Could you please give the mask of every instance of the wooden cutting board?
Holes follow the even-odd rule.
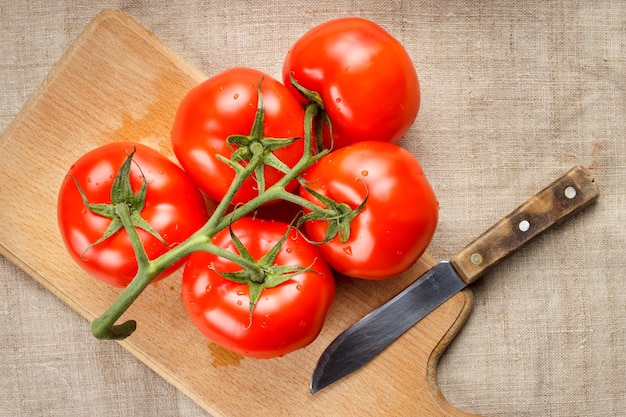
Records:
[[[62,58],[5,132],[0,141],[0,209],[2,213],[0,248],[2,253],[89,321],[99,316],[119,294],[119,290],[102,284],[83,273],[65,252],[56,224],[56,193],[69,166],[85,152],[105,143],[115,141],[137,141],[152,147],[173,158],[169,143],[169,131],[178,104],[187,91],[207,77],[177,55],[136,22],[119,10],[105,10],[93,20]],[[314,395],[309,394],[309,381],[318,357],[327,345],[345,328],[398,292],[435,261],[425,254],[411,270],[399,277],[384,281],[364,281],[339,277],[336,303],[319,338],[308,347],[281,358],[266,360],[244,358],[210,343],[199,334],[188,319],[180,298],[180,271],[164,281],[151,285],[123,317],[138,319],[138,330],[121,345],[215,416],[381,416],[468,416],[447,403],[437,387],[436,370],[439,357],[463,325],[471,310],[472,298],[470,290],[459,293],[419,323],[365,367]]]

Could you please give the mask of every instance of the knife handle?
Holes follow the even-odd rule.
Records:
[[[451,262],[463,280],[469,284],[475,281],[488,269],[518,249],[533,238],[573,213],[595,200],[598,194],[598,187],[590,173],[580,165],[573,168],[560,178],[532,197],[473,241],[451,258]]]

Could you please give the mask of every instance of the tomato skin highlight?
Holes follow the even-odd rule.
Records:
[[[69,170],[63,181],[58,194],[57,211],[58,226],[66,248],[76,263],[89,274],[111,286],[126,287],[137,272],[137,262],[127,233],[122,229],[104,241],[86,250],[89,245],[103,236],[111,220],[90,211],[84,204],[74,180],[80,184],[90,203],[111,203],[111,187],[118,170],[132,150],[136,148],[131,167],[131,184],[134,190],[141,188],[142,174],[147,181],[145,206],[140,215],[172,246],[181,242],[202,226],[209,219],[203,195],[182,169],[158,152],[144,145],[133,143],[110,143],[84,154]],[[137,229],[149,258],[153,259],[170,249],[142,229]],[[162,279],[181,266],[184,260],[180,260],[164,271],[156,280]]]
[[[393,277],[407,270],[424,253],[434,234],[438,220],[438,203],[433,190],[425,176],[421,166],[412,154],[397,145],[384,142],[361,142],[333,151],[307,170],[303,176],[310,188],[336,201],[348,203],[354,210],[367,198],[365,207],[352,222],[350,238],[343,244],[338,236],[318,248],[330,265],[340,273],[352,277],[370,279],[383,279]],[[306,234],[314,241],[322,241],[328,227],[328,221],[310,221],[305,223]],[[299,195],[320,205],[320,202],[302,186]]]
[[[335,295],[335,282],[330,268],[322,258],[315,246],[306,241],[296,229],[291,229],[290,234],[276,259],[275,264],[295,266],[310,267],[313,271],[301,273],[273,288],[265,288],[253,310],[252,323],[249,310],[249,290],[247,284],[230,281],[215,271],[232,272],[242,269],[239,265],[225,259],[206,252],[196,252],[191,255],[184,270],[181,294],[186,308],[197,329],[211,341],[239,354],[255,358],[270,358],[282,356],[311,343],[320,332]],[[264,255],[281,239],[289,226],[284,223],[245,217],[232,224],[233,231],[253,257],[258,260]],[[223,230],[214,236],[212,242],[237,254],[228,230]]]
[[[290,83],[290,72],[301,86],[319,93],[332,123],[333,133],[333,150],[356,142],[373,140],[395,142],[404,136],[416,119],[420,104],[420,90],[418,77],[410,56],[397,40],[378,25],[365,19],[351,17],[332,20],[315,27],[300,37],[293,45],[287,54],[282,68],[283,82],[296,97],[303,98]],[[331,147],[327,136],[325,147]]]
[[[246,135],[250,134],[257,108],[257,86],[262,77],[261,90],[264,102],[265,114],[264,137],[280,138],[304,137],[304,110],[296,98],[292,96],[284,86],[270,76],[257,70],[249,68],[238,67],[227,70],[208,79],[193,88],[185,97],[178,107],[171,134],[173,150],[178,160],[202,191],[217,202],[222,200],[235,176],[234,170],[215,156],[220,155],[228,159],[233,155],[225,140],[232,135]],[[277,150],[273,154],[290,167],[294,167],[303,154],[303,141],[299,140],[288,146]],[[254,178],[248,178],[233,198],[233,204],[245,203],[258,195],[258,187]],[[271,167],[265,167],[266,189],[278,181],[284,174]],[[297,181],[292,181],[288,187],[289,192],[297,188]]]

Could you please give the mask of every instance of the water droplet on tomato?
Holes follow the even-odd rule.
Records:
[[[292,248],[286,248],[286,252],[288,253],[292,253],[293,249],[292,251]]]
[[[302,327],[305,327],[306,326],[306,322],[304,321],[300,321],[299,325]]]
[[[242,305],[242,301],[240,300],[238,300],[237,303],[238,305]]]
[[[206,288],[205,287],[207,293],[211,292],[212,291],[212,287],[211,285],[207,285]]]
[[[350,256],[352,256],[352,250],[351,246],[347,246],[343,248],[343,251]]]
[[[261,328],[265,329],[266,327],[267,329],[267,324],[265,321],[261,323]]]
[[[239,94],[237,92],[233,97],[235,100],[239,98]]]
[[[245,294],[245,292],[240,290],[241,291],[237,291],[237,295],[240,296],[246,295]]]
[[[341,103],[342,99],[340,98],[336,98],[336,103]]]
[[[365,177],[368,176],[369,172],[367,170],[363,170],[361,173],[361,175]]]

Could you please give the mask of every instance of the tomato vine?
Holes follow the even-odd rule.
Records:
[[[179,104],[171,129],[171,146],[180,166],[150,148],[138,144],[136,153],[126,144],[108,144],[84,155],[71,169],[59,192],[58,219],[64,241],[73,259],[95,278],[125,289],[103,314],[92,322],[91,331],[99,339],[124,339],[136,330],[135,320],[117,322],[147,286],[185,264],[181,285],[181,298],[194,325],[211,341],[243,355],[260,358],[279,356],[309,344],[318,335],[335,295],[334,273],[365,279],[387,279],[406,271],[424,252],[434,234],[438,218],[438,202],[418,161],[411,153],[395,144],[412,126],[420,106],[419,80],[412,61],[400,43],[375,23],[357,17],[330,21],[310,30],[294,43],[284,59],[281,82],[253,68],[234,67],[214,75],[190,90]],[[283,222],[262,220],[267,208],[280,201],[301,211]],[[217,202],[212,214],[207,213],[204,196]]]
[[[229,278],[241,280],[244,274],[257,294],[263,286],[274,285],[301,270],[297,268],[272,269],[265,265],[274,253],[259,261],[254,261],[243,249],[237,254],[213,244],[211,238],[239,219],[252,213],[263,205],[278,200],[282,200],[297,204],[309,212],[303,219],[333,219],[340,224],[335,233],[346,233],[346,226],[362,207],[353,210],[344,204],[330,204],[328,199],[323,207],[286,190],[287,185],[307,169],[329,153],[328,149],[318,149],[320,128],[316,136],[314,127],[322,114],[320,104],[312,103],[306,107],[304,122],[304,137],[282,139],[264,138],[262,134],[264,110],[263,98],[259,81],[257,109],[255,121],[249,136],[238,135],[229,137],[229,145],[235,149],[230,159],[218,155],[218,159],[235,170],[235,176],[223,199],[219,203],[207,222],[187,239],[153,260],[148,259],[137,230],[133,206],[141,205],[136,194],[126,191],[124,199],[117,199],[111,214],[112,222],[121,224],[128,234],[137,258],[138,268],[136,276],[115,301],[103,314],[92,322],[91,329],[94,336],[101,339],[124,339],[135,331],[137,324],[135,320],[128,320],[120,324],[115,323],[150,283],[171,265],[195,252],[207,252],[231,261],[243,267],[245,272]],[[297,140],[304,140],[304,153],[294,167],[290,168],[273,155],[275,150]],[[230,210],[234,197],[244,182],[251,177],[256,178],[259,194],[249,201]],[[283,177],[266,189],[262,173],[265,166],[271,166],[283,172]],[[132,153],[118,173],[117,183],[126,184],[129,173],[127,168],[132,158]],[[259,284],[269,277],[271,282]],[[87,207],[94,209],[93,205],[86,202]],[[255,302],[251,302],[251,310]],[[340,220],[348,219],[347,223]]]

